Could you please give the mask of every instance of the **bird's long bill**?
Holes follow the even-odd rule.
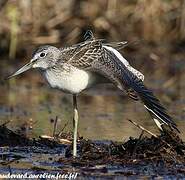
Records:
[[[28,63],[21,68],[17,71],[11,75],[6,78],[7,79],[9,79],[22,73],[32,68],[33,64],[33,62],[30,62]]]

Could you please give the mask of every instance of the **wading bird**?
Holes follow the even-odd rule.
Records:
[[[39,69],[51,87],[56,88],[73,95],[73,107],[74,111],[73,118],[73,156],[77,156],[77,132],[78,122],[77,95],[84,90],[93,86],[99,83],[112,83],[122,91],[126,92],[131,99],[136,100],[141,100],[158,127],[163,131],[163,125],[167,125],[172,129],[179,131],[175,123],[167,113],[165,108],[160,103],[158,99],[154,95],[151,90],[147,89],[143,83],[144,79],[144,75],[140,72],[132,67],[126,59],[117,51],[125,46],[125,42],[111,43],[106,43],[101,39],[95,39],[92,33],[88,31],[85,36],[85,41],[81,43],[70,46],[71,47],[58,48],[49,45],[45,45],[38,48],[33,54],[31,61],[7,78],[10,78],[33,68]]]

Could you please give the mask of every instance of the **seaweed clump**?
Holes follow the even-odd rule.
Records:
[[[17,154],[20,148],[20,154],[19,159],[26,158],[21,156],[21,154],[24,150],[28,153],[55,154],[59,154],[58,157],[57,163],[62,163],[64,168],[69,166],[77,168],[81,172],[86,172],[93,171],[104,173],[108,173],[108,168],[107,166],[111,167],[116,165],[117,166],[126,167],[124,166],[135,168],[130,175],[136,172],[140,175],[140,171],[138,169],[144,166],[148,168],[152,165],[153,171],[156,171],[156,167],[158,167],[159,171],[164,171],[166,168],[165,173],[173,172],[174,174],[177,172],[184,174],[185,154],[185,144],[176,133],[167,130],[163,132],[160,136],[152,135],[149,137],[143,134],[148,131],[143,128],[140,136],[137,138],[130,137],[128,141],[124,142],[104,141],[93,141],[88,139],[78,138],[78,157],[74,158],[72,156],[72,134],[63,132],[59,135],[54,137],[48,136],[43,136],[37,139],[28,138],[11,130],[6,127],[6,125],[2,125],[0,128],[0,142],[1,152],[4,158],[0,165],[12,163],[4,156],[10,157],[11,152],[14,154],[16,150],[16,161],[17,159]],[[129,175],[130,171],[126,171],[123,169],[118,173],[122,173],[125,175]],[[7,151],[7,147],[11,148],[16,146],[16,149],[9,151]],[[60,151],[65,151],[64,155],[62,157]],[[8,154],[4,152],[6,150]],[[6,148],[3,150],[4,146]],[[148,171],[152,171],[151,169]]]

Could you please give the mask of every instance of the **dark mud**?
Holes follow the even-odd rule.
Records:
[[[55,137],[44,136],[37,138],[39,139],[28,138],[21,134],[13,131],[7,128],[5,124],[0,127],[0,173],[6,174],[7,173],[25,173],[25,172],[34,174],[46,172],[55,174],[58,172],[77,172],[79,177],[105,178],[125,177],[147,177],[147,176],[168,178],[181,177],[185,177],[185,145],[179,137],[174,133],[167,131],[157,137],[152,136],[148,137],[142,133],[139,138],[131,138],[125,142],[101,141],[94,141],[81,138],[78,139],[78,157],[74,159],[72,156],[72,147],[71,143],[72,137],[71,133],[61,133]]]

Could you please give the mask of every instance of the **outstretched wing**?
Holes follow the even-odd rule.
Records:
[[[145,107],[151,115],[156,123],[160,129],[162,129],[161,125],[164,124],[168,125],[179,131],[176,125],[172,119],[167,113],[166,110],[152,92],[152,91],[146,88],[143,83],[144,77],[141,73],[129,65],[128,61],[120,59],[120,53],[119,55],[110,49],[109,49],[102,45],[101,41],[94,40],[91,41],[82,48],[81,48],[67,61],[72,65],[81,69],[92,71],[99,73],[108,79],[120,89],[125,90],[129,93],[129,91],[134,92],[134,95],[138,95],[143,102]]]
[[[73,55],[69,60],[68,63],[69,63],[74,66],[80,68],[84,69],[91,68],[94,61],[95,61],[103,57],[103,50],[101,41],[97,40],[92,40],[94,41],[89,41],[86,45],[80,48],[78,52]]]
[[[84,35],[84,39],[85,41],[94,40],[95,38],[92,31],[91,30],[87,30],[85,34]]]

